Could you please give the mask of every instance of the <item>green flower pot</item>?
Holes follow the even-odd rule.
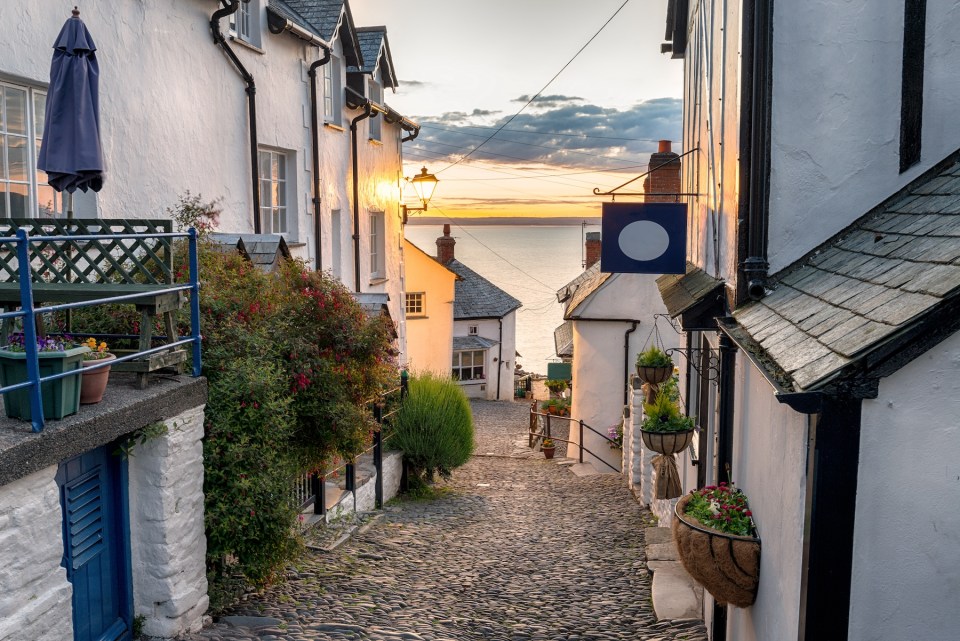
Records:
[[[45,419],[61,419],[77,412],[79,408],[81,376],[78,375],[41,383],[42,406]],[[39,369],[41,377],[82,369],[83,354],[90,350],[86,345],[59,352],[39,352]],[[0,349],[0,384],[5,386],[27,381],[26,353]],[[4,393],[4,404],[7,417],[32,420],[28,388]]]

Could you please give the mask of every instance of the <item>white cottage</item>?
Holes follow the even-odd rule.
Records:
[[[958,489],[960,348],[960,135],[953,125],[960,94],[956,40],[960,19],[954,2],[880,0],[811,4],[766,1],[707,4],[670,0],[665,49],[685,61],[684,148],[700,150],[683,169],[683,192],[689,192],[688,273],[659,280],[666,305],[684,329],[691,358],[684,365],[689,387],[688,411],[701,417],[700,466],[685,470],[685,488],[731,479],[747,492],[763,545],[756,603],[746,608],[721,608],[707,595],[704,614],[714,640],[763,641],[774,639],[885,641],[955,638],[960,624],[958,575],[960,518],[951,508]]]

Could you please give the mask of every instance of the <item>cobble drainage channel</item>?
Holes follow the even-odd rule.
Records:
[[[476,456],[443,484],[441,496],[433,500],[397,502],[389,506],[384,515],[331,552],[308,552],[282,584],[249,596],[225,617],[193,639],[297,640],[457,641],[479,639],[506,640],[561,640],[702,641],[708,638],[699,620],[657,621],[653,613],[643,547],[644,520],[649,519],[617,475],[578,477],[550,460],[489,455]],[[476,404],[479,453],[511,450],[515,441],[525,438],[527,407],[523,403]],[[497,448],[503,438],[512,442]]]

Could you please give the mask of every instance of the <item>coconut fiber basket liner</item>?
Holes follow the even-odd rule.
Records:
[[[668,455],[679,453],[686,449],[692,441],[693,435],[693,430],[689,430],[677,432],[653,432],[640,429],[643,444],[649,449],[655,452]]]
[[[759,538],[731,535],[714,530],[703,525],[696,519],[683,513],[690,498],[688,494],[677,502],[672,530],[679,555],[684,567],[693,579],[702,585],[716,600],[720,605],[730,604],[739,607],[748,607],[755,602],[759,578],[761,544]]]

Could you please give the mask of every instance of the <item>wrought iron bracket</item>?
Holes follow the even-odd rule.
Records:
[[[712,348],[705,350],[701,348],[686,348],[679,347],[666,349],[665,354],[672,357],[675,352],[684,355],[688,363],[697,373],[701,378],[705,378],[710,382],[718,384],[720,378],[719,355],[718,350]],[[707,372],[701,371],[701,353],[707,351]]]

